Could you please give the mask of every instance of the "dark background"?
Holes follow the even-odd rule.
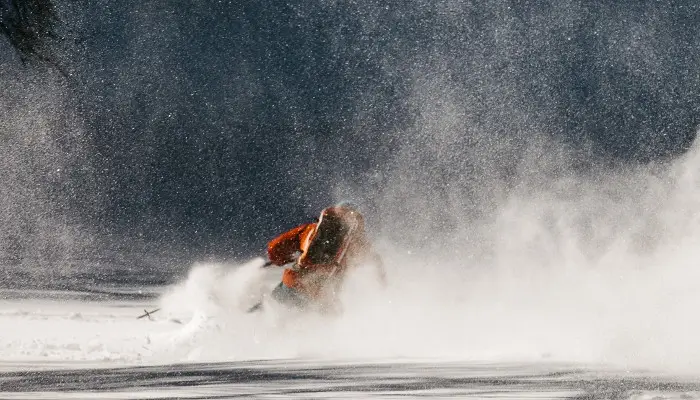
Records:
[[[341,198],[362,204],[375,231],[410,246],[423,236],[410,222],[417,213],[450,228],[451,214],[440,211],[456,196],[469,215],[479,214],[496,178],[505,188],[532,142],[560,144],[578,155],[569,160],[576,171],[663,162],[685,151],[694,139],[700,116],[700,5],[695,1],[511,1],[493,2],[400,0],[396,1],[96,1],[56,0],[58,38],[45,43],[51,62],[21,62],[19,53],[0,36],[0,134],[2,198],[0,219],[5,265],[55,265],[48,276],[70,273],[113,277],[104,265],[127,264],[139,273],[158,265],[178,269],[200,259],[242,259],[261,254],[267,241],[282,231],[314,217],[321,208]],[[28,272],[26,278],[7,277],[5,286],[51,280]],[[415,195],[427,199],[416,209]]]

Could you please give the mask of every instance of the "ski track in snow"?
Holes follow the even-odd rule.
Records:
[[[185,398],[192,399],[257,398],[497,398],[510,399],[518,398],[545,399],[573,398],[578,399],[699,399],[700,382],[651,376],[636,373],[553,364],[531,364],[376,361],[372,362],[334,362],[314,360],[262,360],[231,363],[197,363],[117,368],[105,368],[59,369],[55,368],[0,372],[0,397],[16,399],[82,399],[93,398],[130,399],[134,398],[153,399]]]

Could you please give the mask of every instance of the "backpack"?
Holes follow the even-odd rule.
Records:
[[[343,263],[348,250],[352,244],[353,240],[361,234],[364,227],[363,221],[361,216],[358,212],[352,211],[348,211],[342,208],[328,208],[323,211],[301,261],[307,265],[339,265]]]

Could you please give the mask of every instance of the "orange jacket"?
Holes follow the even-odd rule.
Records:
[[[274,264],[280,266],[295,260],[295,256],[300,253],[298,260],[294,267],[285,269],[282,280],[285,285],[298,290],[312,298],[317,298],[322,295],[325,289],[335,290],[342,281],[348,265],[348,259],[353,259],[366,241],[363,233],[350,241],[348,255],[338,264],[314,264],[305,257],[310,242],[316,232],[317,223],[308,223],[296,227],[280,235],[268,243],[268,258]]]
[[[315,231],[316,223],[307,223],[296,227],[280,235],[272,240],[268,244],[268,258],[274,264],[280,266],[296,260],[296,256],[305,252],[306,245]],[[283,274],[282,281],[286,286],[300,290],[304,290],[299,271],[291,268],[286,268]]]
[[[268,259],[274,264],[280,266],[286,264],[295,260],[296,253],[304,253],[304,243],[309,240],[315,229],[316,223],[307,223],[296,227],[280,235],[268,243]]]

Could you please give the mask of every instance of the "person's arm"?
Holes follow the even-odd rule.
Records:
[[[310,224],[303,224],[284,233],[275,238],[268,243],[268,258],[274,265],[281,266],[295,260],[297,253],[301,251],[301,237],[303,233]]]

